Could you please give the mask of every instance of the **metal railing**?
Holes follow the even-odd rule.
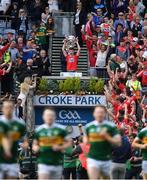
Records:
[[[55,32],[54,36],[59,37],[57,36],[61,37],[65,37],[65,35],[69,35],[74,34],[74,24],[73,26],[74,13],[70,12],[54,12],[53,15],[54,20],[55,24],[54,26]],[[1,32],[8,28],[11,28],[11,21],[13,18],[12,16],[8,15],[0,15],[0,26]],[[31,16],[27,16],[29,21],[29,24],[31,24]]]
[[[11,23],[13,19],[13,16],[7,15],[0,15],[0,33],[3,34],[6,29],[11,29]],[[31,17],[29,16],[27,16],[29,21],[28,24],[30,28],[31,24],[30,26],[31,23]]]
[[[55,28],[54,26],[55,32],[55,36],[58,37],[65,37],[66,34],[67,36],[73,34],[74,34],[74,24],[73,26],[74,15],[73,17],[74,13],[66,12],[56,12],[54,13],[53,14],[54,21],[55,23]]]
[[[93,76],[107,80],[109,80],[109,76],[107,72],[107,68],[105,67],[89,67],[89,75],[92,76]]]
[[[5,29],[11,28],[11,23],[12,17],[10,16],[4,15],[0,15],[0,33],[3,34]]]

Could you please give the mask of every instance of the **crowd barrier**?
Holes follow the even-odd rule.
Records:
[[[69,35],[74,34],[74,24],[73,26],[74,13],[70,12],[54,12],[53,15],[55,27],[54,26],[55,32],[54,36],[55,35],[57,37],[64,37]],[[2,33],[5,29],[11,28],[11,21],[13,18],[12,16],[6,15],[0,15],[0,31],[1,35]],[[31,24],[31,17],[29,16],[27,16],[29,20],[29,24]],[[65,27],[66,25],[66,29]]]
[[[12,20],[11,16],[1,15],[0,16],[0,33],[3,34],[4,30],[7,29],[11,28],[11,18]]]
[[[107,72],[107,68],[105,67],[91,67],[90,66],[89,71],[90,76],[95,76],[99,78],[101,78],[107,80],[109,79],[109,76]]]
[[[12,16],[6,15],[0,15],[0,34],[4,34],[4,31],[7,29],[11,29],[11,22],[13,18]],[[32,17],[28,16],[27,16],[29,20],[29,23],[28,25],[30,28],[31,24],[31,19],[30,18]]]

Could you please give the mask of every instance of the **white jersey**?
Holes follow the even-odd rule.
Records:
[[[96,66],[101,67],[107,66],[106,65],[106,63],[107,51],[102,52],[99,50],[97,54],[96,65]]]

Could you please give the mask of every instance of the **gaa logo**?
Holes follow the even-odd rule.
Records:
[[[73,120],[71,119],[76,120],[78,119],[79,121],[81,118],[79,114],[76,110],[61,110],[59,113],[59,118],[64,119]]]

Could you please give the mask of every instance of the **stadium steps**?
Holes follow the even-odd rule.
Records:
[[[52,40],[52,53],[51,57],[52,57],[51,61],[52,71],[52,76],[59,76],[60,74],[61,71],[62,73],[61,66],[60,56],[61,52],[63,43],[63,39],[65,38],[62,37],[53,37]],[[81,52],[79,57],[78,66],[78,72],[82,72],[83,76],[87,76],[88,74],[88,60],[87,49],[85,45],[81,48]]]

